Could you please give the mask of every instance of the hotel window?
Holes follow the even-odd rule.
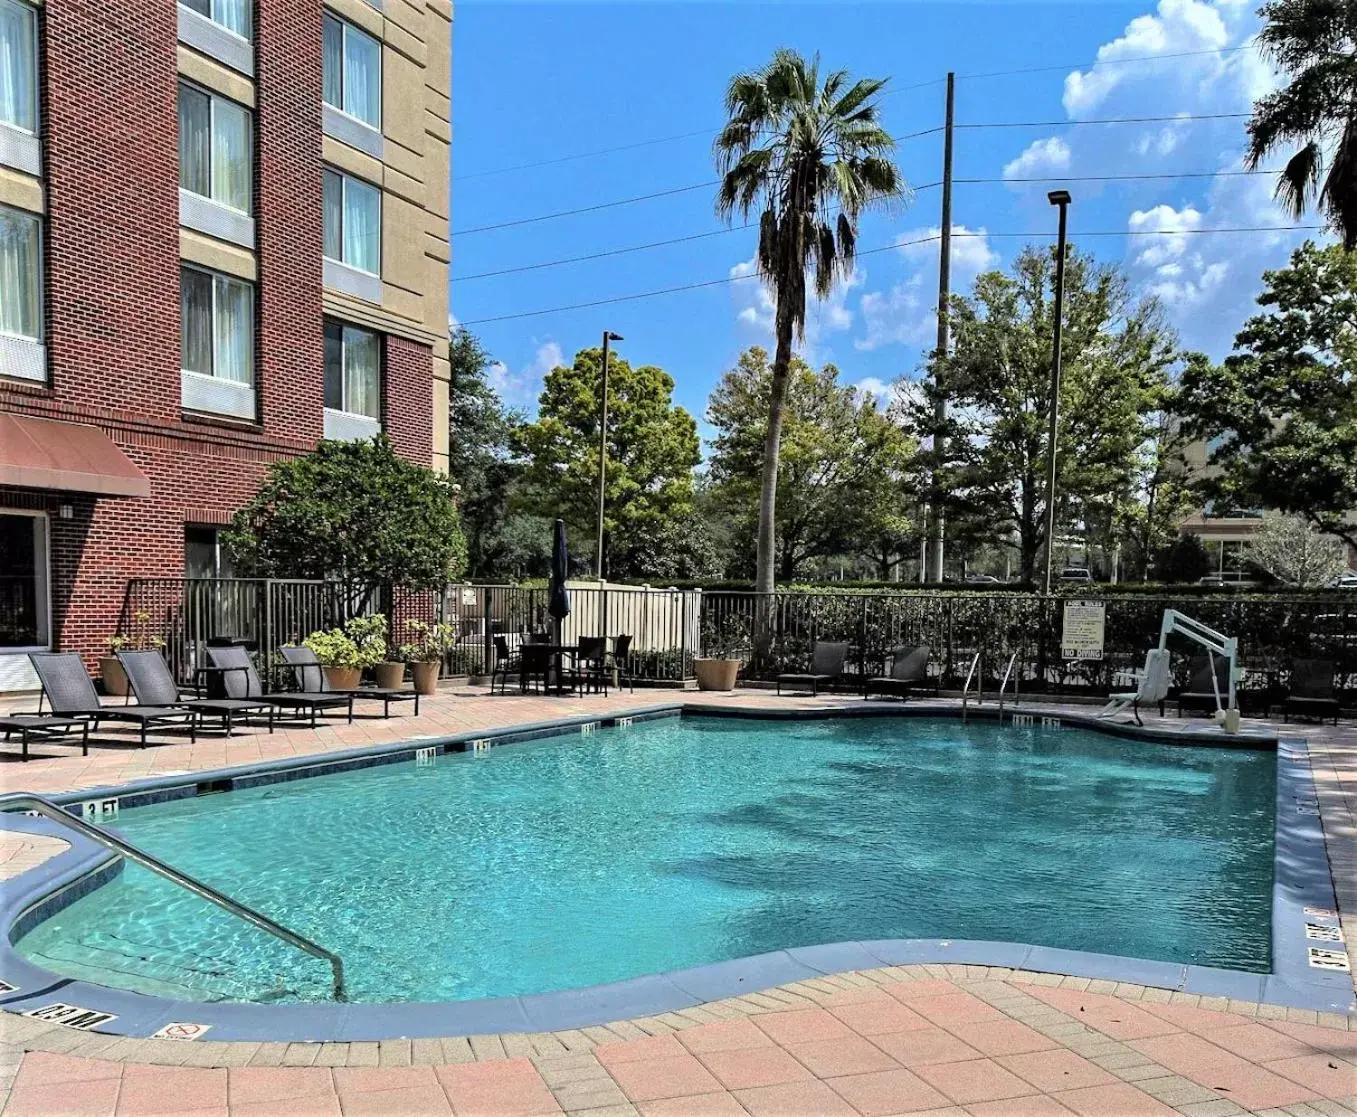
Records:
[[[328,320],[325,324],[324,347],[324,379],[325,405],[327,409],[378,420],[381,416],[381,367],[379,334],[366,330]]]
[[[184,266],[181,270],[181,367],[184,372],[223,380],[244,386],[253,385],[254,339],[253,287],[248,283],[222,275]]]
[[[380,275],[381,192],[378,188],[351,176],[327,169],[324,174],[324,256],[374,275]]]
[[[324,17],[323,42],[323,99],[325,103],[377,129],[381,129],[381,46],[377,39],[326,13]]]
[[[42,331],[41,265],[41,223],[37,215],[0,205],[0,333],[32,341],[40,340]]]
[[[250,0],[179,0],[180,4],[243,38],[249,39],[251,35],[251,23]]]
[[[182,82],[179,87],[179,132],[180,188],[247,214],[251,211],[252,166],[251,113],[245,107]]]
[[[38,129],[37,31],[37,16],[34,8],[17,0],[0,0],[0,122],[34,134]]]

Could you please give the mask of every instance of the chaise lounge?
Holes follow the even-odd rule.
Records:
[[[196,712],[200,719],[208,716],[220,718],[227,737],[231,737],[236,717],[247,720],[251,713],[264,712],[267,716],[270,733],[273,728],[273,704],[262,699],[234,698],[183,698],[166,662],[158,651],[119,651],[118,656],[138,703],[147,706],[184,709]]]
[[[353,696],[336,694],[306,694],[298,692],[266,693],[247,649],[237,646],[226,647],[208,647],[207,652],[211,672],[218,674],[227,697],[239,699],[253,699],[267,702],[276,708],[290,710],[303,715],[309,714],[311,728],[317,728],[317,715],[319,711],[346,707],[348,722],[353,720]]]
[[[383,718],[390,718],[390,703],[413,700],[415,717],[419,714],[420,695],[417,691],[400,688],[389,689],[373,687],[361,687],[349,690],[335,690],[330,688],[319,660],[310,648],[302,646],[280,648],[281,654],[292,669],[300,693],[318,696],[325,695],[346,696],[352,699],[370,699],[383,701],[384,707]]]
[[[813,646],[809,673],[788,673],[777,676],[777,693],[781,695],[781,687],[785,684],[789,686],[809,687],[812,696],[818,695],[819,684],[831,684],[842,676],[849,645],[845,642],[817,642]]]
[[[1333,661],[1318,659],[1296,659],[1293,664],[1289,692],[1284,705],[1284,720],[1289,722],[1292,712],[1302,716],[1318,717],[1321,721],[1331,716],[1336,726],[1340,711],[1340,703],[1335,693],[1334,666]]]
[[[140,747],[146,748],[149,729],[157,727],[170,726],[189,728],[191,742],[196,742],[199,715],[196,711],[170,707],[134,705],[120,706],[103,706],[79,655],[73,652],[63,653],[30,653],[30,659],[42,685],[43,694],[55,715],[73,718],[87,717],[95,731],[104,720],[129,722],[138,726],[140,731]]]
[[[927,672],[931,651],[928,645],[895,647],[890,653],[890,667],[885,675],[868,678],[864,683],[863,694],[864,699],[869,698],[874,691],[882,695],[907,699],[917,690],[931,687],[936,694],[937,684],[929,680]]]

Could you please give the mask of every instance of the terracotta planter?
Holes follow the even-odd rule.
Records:
[[[330,690],[337,691],[352,690],[358,688],[361,678],[361,668],[344,668],[325,666],[323,670],[326,682]]]
[[[388,661],[377,664],[374,668],[374,672],[377,688],[389,690],[400,688],[404,679],[405,666],[404,662],[392,662]]]
[[[694,662],[694,671],[699,690],[708,691],[733,691],[739,669],[742,663],[741,659],[708,659],[696,658]]]
[[[101,675],[105,691],[109,696],[126,697],[130,692],[129,682],[121,662],[115,657],[100,657],[99,663]]]
[[[433,695],[436,691],[436,686],[441,663],[437,660],[411,662],[410,666],[415,690],[422,695]]]

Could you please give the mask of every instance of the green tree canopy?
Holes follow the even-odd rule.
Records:
[[[1022,581],[1034,582],[1045,538],[1048,425],[1054,301],[1055,254],[1044,248],[1028,247],[1018,256],[1008,274],[994,270],[977,277],[971,296],[953,296],[951,315],[954,349],[938,371],[950,405],[947,423],[940,429],[933,418],[937,375],[927,378],[911,414],[920,433],[944,437],[948,456],[942,463],[943,491],[930,494],[953,514],[987,523],[995,539],[1015,539]],[[1160,408],[1169,368],[1175,358],[1174,339],[1154,301],[1135,302],[1125,278],[1116,268],[1099,264],[1071,247],[1067,261],[1059,437],[1057,447],[1057,528],[1104,519],[1133,494],[1140,456],[1150,434],[1150,417]]]
[[[682,576],[680,572],[655,570],[661,559],[646,542],[663,537],[670,523],[684,521],[693,513],[693,470],[700,460],[700,447],[692,415],[672,403],[673,379],[659,367],[645,365],[633,368],[626,359],[613,353],[609,363],[605,532],[605,572],[612,578]],[[597,490],[602,349],[579,350],[571,366],[558,366],[549,373],[540,397],[538,420],[521,428],[517,441],[529,460],[524,506],[539,516],[564,518],[571,531],[572,547],[576,554],[592,555],[597,523]]]
[[[246,577],[283,578],[338,578],[362,593],[393,584],[415,589],[437,588],[461,575],[465,569],[466,547],[450,482],[428,468],[411,463],[397,455],[385,435],[367,441],[323,441],[309,455],[273,463],[256,497],[236,513],[223,541],[237,569]]]
[[[1209,461],[1218,471],[1203,483],[1204,494],[1229,506],[1273,509],[1305,517],[1314,526],[1357,546],[1357,528],[1347,516],[1357,505],[1357,255],[1335,245],[1322,249],[1309,242],[1295,252],[1288,267],[1264,273],[1265,289],[1258,301],[1265,311],[1249,319],[1235,339],[1235,352],[1219,367],[1204,363],[1190,366],[1182,378],[1180,408],[1190,429],[1213,448]]]

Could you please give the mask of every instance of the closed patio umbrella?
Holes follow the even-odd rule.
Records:
[[[556,620],[556,642],[560,644],[561,632],[561,622],[570,615],[571,610],[569,596],[566,584],[568,576],[568,553],[564,521],[557,518],[555,525],[549,594],[547,611]]]

